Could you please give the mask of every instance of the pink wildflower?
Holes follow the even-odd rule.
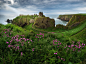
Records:
[[[58,45],[57,47],[59,47]]]
[[[85,44],[84,45],[85,47]]]
[[[21,57],[23,54],[23,52],[21,52]]]
[[[31,39],[31,41],[32,41],[32,40]]]
[[[31,50],[34,51],[34,48]]]
[[[67,46],[70,47],[70,46],[71,45]]]
[[[58,42],[60,42],[59,40]]]
[[[58,58],[60,58],[59,55]]]
[[[61,46],[61,43],[60,44]]]
[[[8,43],[10,42],[5,42]]]
[[[63,58],[60,59],[63,60]]]
[[[65,59],[62,60],[65,61]]]
[[[65,46],[64,48],[66,48]]]
[[[29,40],[28,38],[27,40]]]
[[[8,47],[11,47],[11,45],[8,45]]]
[[[75,46],[73,45],[72,43],[71,47]]]

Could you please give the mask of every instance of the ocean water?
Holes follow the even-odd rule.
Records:
[[[12,20],[18,16],[19,15],[0,15],[0,23],[6,25],[7,24],[6,20],[8,19]],[[46,15],[44,16],[49,17],[55,20],[55,27],[57,24],[61,24],[66,26],[68,22],[67,21],[63,21],[59,19],[56,18],[60,15]]]
[[[67,25],[68,21],[63,21],[59,19],[56,19],[60,16],[58,15],[46,15],[46,16],[51,18],[55,20],[55,28],[57,24],[61,24],[65,26]]]

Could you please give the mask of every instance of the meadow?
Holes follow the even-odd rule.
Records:
[[[5,25],[0,24],[0,64],[86,64],[86,22],[83,23],[79,25],[79,26],[72,29],[58,29],[56,28],[52,29],[54,28],[43,29],[39,29],[34,26],[33,27],[35,28],[32,28],[33,23],[30,24],[23,27],[23,28],[13,24],[9,24]]]

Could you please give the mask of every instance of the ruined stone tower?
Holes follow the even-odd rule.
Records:
[[[43,17],[43,12],[39,12],[39,16]]]

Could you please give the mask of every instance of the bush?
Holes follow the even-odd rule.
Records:
[[[59,24],[55,26],[57,27],[55,28],[62,29],[68,29],[68,27],[60,24]]]

